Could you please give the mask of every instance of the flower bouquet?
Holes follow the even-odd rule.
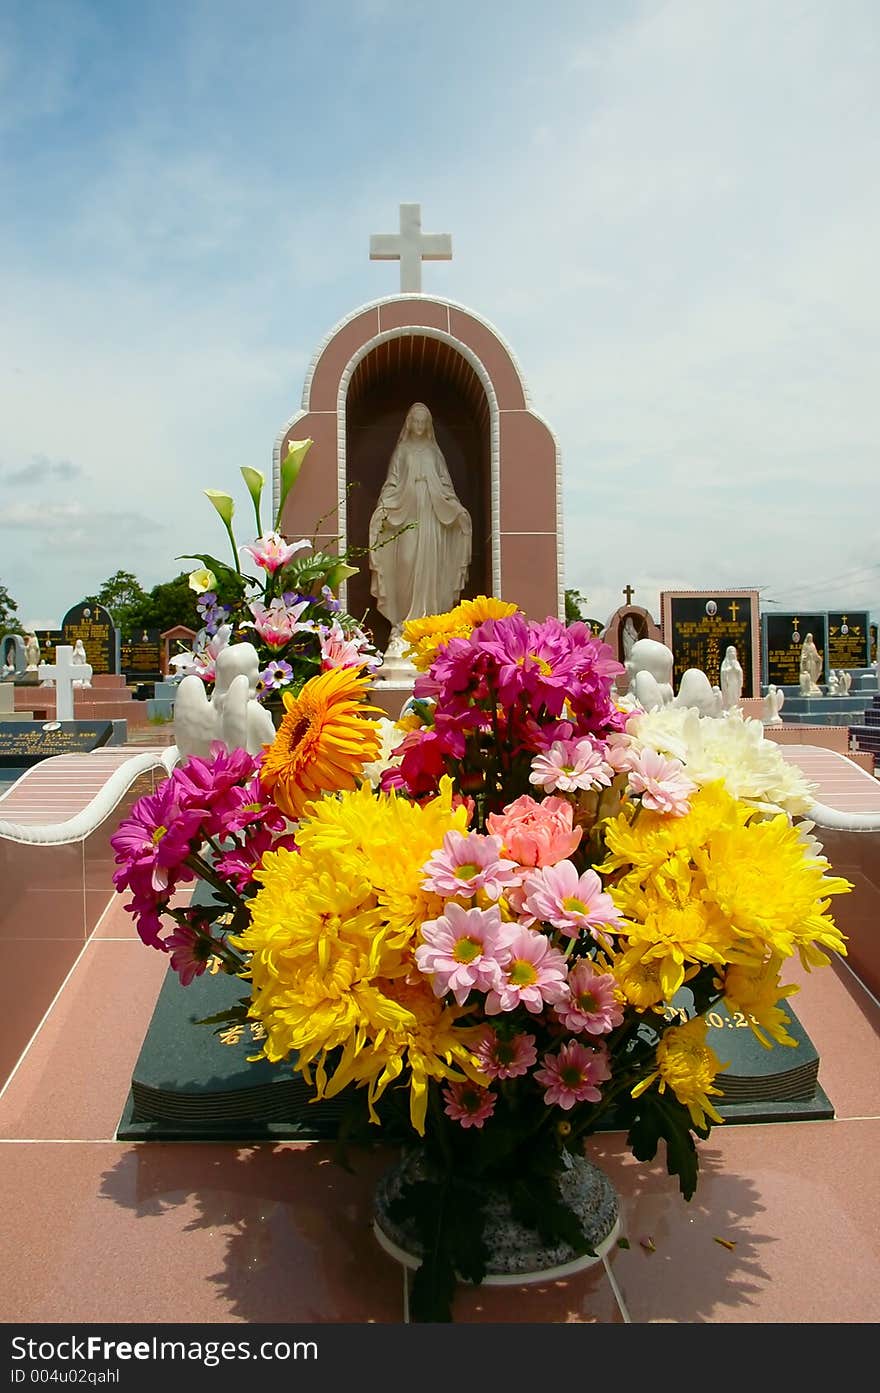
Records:
[[[734,713],[715,721],[687,711],[625,712],[612,695],[620,665],[586,625],[530,621],[512,605],[482,597],[408,626],[406,633],[419,674],[409,711],[390,740],[366,699],[369,674],[341,668],[308,680],[285,714],[274,744],[256,758],[218,749],[211,760],[190,760],[150,799],[142,800],[117,836],[117,887],[130,890],[140,933],[187,980],[213,960],[248,986],[239,1014],[265,1030],[264,1055],[298,1069],[320,1100],[345,1093],[376,1137],[406,1147],[386,1213],[418,1264],[411,1305],[417,1320],[448,1319],[456,1278],[479,1282],[492,1270],[491,1207],[500,1191],[510,1217],[560,1260],[590,1253],[592,1242],[567,1200],[566,1179],[593,1131],[622,1130],[637,1160],[650,1161],[664,1142],[666,1166],[688,1200],[697,1186],[698,1144],[722,1118],[715,1104],[725,1063],[707,1044],[706,1012],[719,1002],[740,1013],[766,1048],[794,1046],[782,1002],[797,988],[782,983],[783,963],[796,953],[809,969],[846,949],[829,911],[830,897],[847,890],[800,819],[811,804],[809,787],[751,722]],[[197,875],[214,887],[211,909],[173,903],[176,885]]]
[[[181,559],[198,560],[203,564],[188,577],[203,624],[200,646],[193,652],[180,654],[171,660],[179,676],[195,673],[212,690],[217,656],[228,644],[246,639],[254,645],[261,661],[257,697],[272,713],[276,726],[281,718],[285,690],[294,695],[311,676],[337,666],[373,667],[381,661],[362,625],[343,611],[337,593],[341,582],[358,571],[348,563],[353,552],[336,555],[317,550],[307,537],[288,543],[278,530],[287,497],[295,485],[312,440],[292,441],[281,465],[279,501],[272,530],[264,531],[260,504],[265,480],[262,472],[244,466],[241,471],[253,504],[257,536],[254,542],[238,546],[233,527],[234,501],[231,495],[214,489],[204,490],[226,528],[233,556],[232,566],[205,553]],[[258,568],[259,576],[248,575],[241,567],[245,557]]]

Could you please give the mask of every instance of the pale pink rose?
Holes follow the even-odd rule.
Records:
[[[502,814],[490,814],[486,821],[490,832],[501,838],[505,851],[522,866],[552,866],[571,855],[579,844],[582,836],[582,829],[573,827],[573,806],[564,799],[553,796],[537,802],[528,795],[524,795],[505,807]]]

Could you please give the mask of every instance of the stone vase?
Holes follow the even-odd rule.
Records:
[[[486,1181],[489,1198],[484,1209],[484,1241],[489,1253],[484,1285],[520,1285],[570,1276],[602,1260],[617,1240],[621,1228],[617,1195],[605,1172],[585,1158],[564,1152],[563,1169],[558,1182],[559,1195],[578,1221],[585,1240],[596,1255],[580,1254],[565,1241],[547,1245],[536,1232],[514,1219],[502,1181]],[[423,1254],[414,1223],[392,1219],[388,1207],[414,1182],[432,1177],[431,1169],[421,1148],[406,1149],[398,1162],[381,1177],[374,1196],[374,1234],[382,1249],[411,1271],[419,1267]]]

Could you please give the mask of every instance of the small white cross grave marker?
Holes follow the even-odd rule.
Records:
[[[60,645],[55,648],[55,664],[39,664],[38,675],[41,681],[50,680],[54,682],[56,693],[56,721],[72,721],[74,717],[73,684],[77,680],[89,682],[94,672],[90,664],[75,663],[72,661],[73,647],[69,645]]]
[[[400,260],[400,293],[421,293],[421,264],[423,260],[452,260],[452,242],[450,234],[423,234],[421,230],[421,204],[406,204],[399,205],[400,221],[400,234],[373,234],[370,239],[370,260]]]

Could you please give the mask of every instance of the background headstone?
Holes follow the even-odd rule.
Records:
[[[117,633],[110,614],[103,606],[89,604],[84,601],[69,609],[62,622],[63,642],[74,646],[78,638],[82,642],[94,674],[115,674],[119,671],[117,659]]]
[[[14,723],[0,720],[0,768],[13,767],[23,769],[28,768],[52,756],[71,753],[87,753],[107,744],[113,734],[113,725],[111,721],[38,722]]]
[[[870,664],[870,640],[867,611],[828,611],[828,626],[827,659],[830,669],[839,670],[866,669]]]
[[[820,676],[820,684],[827,680],[826,617],[824,613],[809,613],[801,611],[796,613],[765,613],[762,618],[765,682],[778,686],[799,687],[801,648],[807,633],[811,633],[816,647],[823,658],[823,670]]]
[[[663,641],[674,654],[673,687],[677,691],[684,671],[695,668],[705,672],[711,686],[720,686],[720,667],[729,644],[735,646],[743,674],[742,697],[760,697],[759,598],[757,590],[661,591]]]
[[[0,675],[4,675],[8,678],[24,677],[27,667],[27,658],[23,639],[19,634],[8,633],[0,641]]]
[[[878,625],[874,623],[869,624],[870,648],[870,664],[872,665],[877,662],[878,642]]]
[[[158,628],[135,630],[121,642],[121,669],[127,683],[151,682],[160,681],[162,674],[162,657],[163,649]]]
[[[62,631],[55,629],[38,629],[33,631],[40,645],[41,662],[55,663],[55,650],[58,644],[64,644],[66,640]]]

